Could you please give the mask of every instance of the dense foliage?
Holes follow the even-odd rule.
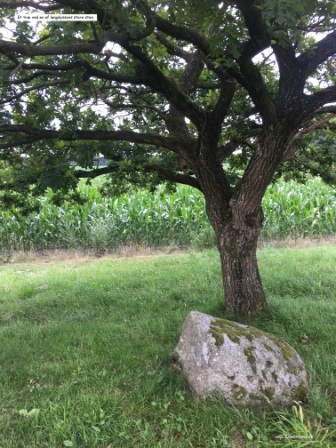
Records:
[[[49,1],[43,2],[0,2],[0,39],[0,85],[2,97],[0,104],[0,189],[7,190],[7,202],[20,202],[18,194],[10,194],[11,190],[24,191],[31,185],[38,196],[49,186],[63,190],[74,187],[80,177],[93,177],[109,172],[113,175],[114,193],[133,183],[140,185],[157,183],[161,178],[202,187],[190,173],[195,172],[193,149],[185,147],[201,145],[200,136],[205,122],[216,121],[220,132],[213,143],[219,163],[225,159],[225,171],[231,187],[238,181],[256,149],[266,115],[271,113],[269,101],[273,101],[279,115],[283,107],[289,118],[292,112],[298,117],[303,86],[309,111],[307,117],[296,128],[276,168],[275,176],[288,171],[299,177],[302,170],[318,173],[329,182],[335,181],[335,106],[327,103],[334,100],[335,65],[330,57],[335,53],[334,28],[335,4],[331,1],[253,1],[207,2],[171,0],[164,5],[155,1]],[[22,22],[15,20],[14,14],[32,12],[41,14],[98,13],[98,22]],[[298,110],[278,100],[284,90],[298,88],[295,83],[303,84],[295,94]],[[109,166],[98,170],[93,161],[97,154],[103,154]],[[90,171],[74,170],[74,162]],[[322,135],[310,134],[322,129]],[[305,78],[299,78],[305,69]]]

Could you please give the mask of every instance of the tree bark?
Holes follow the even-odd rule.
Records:
[[[257,245],[263,221],[263,213],[261,205],[263,194],[262,192],[257,193],[258,188],[264,189],[263,181],[258,181],[258,176],[254,177],[255,182],[253,200],[244,193],[239,195],[239,190],[231,190],[220,164],[214,160],[204,159],[197,168],[197,174],[206,203],[206,209],[209,220],[215,232],[221,261],[222,277],[224,289],[225,307],[226,311],[242,317],[249,318],[269,310],[262,284],[257,261]]]
[[[227,220],[223,229],[217,229],[218,247],[220,255],[225,299],[225,305],[226,311],[244,317],[253,317],[268,309],[257,262],[257,244],[262,224],[263,216],[261,206],[256,210],[254,214],[246,214],[242,205],[235,204],[234,211],[231,207],[231,213],[232,217]]]
[[[257,207],[253,212],[246,212],[246,208],[244,204],[231,201],[225,209],[225,213],[219,221],[218,209],[223,209],[223,205],[219,207],[214,199],[207,197],[207,208],[210,221],[215,231],[217,239],[221,263],[222,275],[222,279],[224,288],[225,310],[230,313],[243,317],[249,318],[269,310],[266,300],[259,271],[257,259],[257,244],[263,220],[263,214],[261,206]],[[216,215],[212,214],[212,210],[217,211]]]

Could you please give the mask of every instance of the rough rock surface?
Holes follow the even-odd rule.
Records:
[[[307,377],[304,363],[292,347],[277,337],[252,327],[193,311],[187,317],[184,323],[181,338],[173,354],[176,370],[180,369],[191,387],[197,395],[204,397],[215,393],[220,395],[228,402],[235,405],[254,406],[270,402],[275,404],[290,405],[293,401],[305,399],[306,391]]]

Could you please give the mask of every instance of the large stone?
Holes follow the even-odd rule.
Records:
[[[176,369],[181,371],[196,394],[202,397],[217,394],[223,397],[229,403],[234,405],[255,406],[270,402],[274,404],[289,405],[294,402],[304,399],[306,392],[307,376],[304,364],[296,351],[289,345],[277,337],[252,327],[193,311],[187,317],[184,323],[181,337],[173,355]]]

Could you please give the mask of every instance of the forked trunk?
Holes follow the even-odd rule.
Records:
[[[282,157],[289,143],[292,130],[278,124],[264,129],[259,138],[259,143],[255,152],[251,158],[241,181],[232,189],[225,174],[212,149],[211,134],[200,148],[200,158],[194,169],[201,186],[205,199],[208,218],[216,233],[221,262],[225,301],[225,306],[227,311],[243,317],[252,317],[269,310],[265,297],[257,261],[257,244],[263,221],[263,214],[261,205],[263,196]]]

